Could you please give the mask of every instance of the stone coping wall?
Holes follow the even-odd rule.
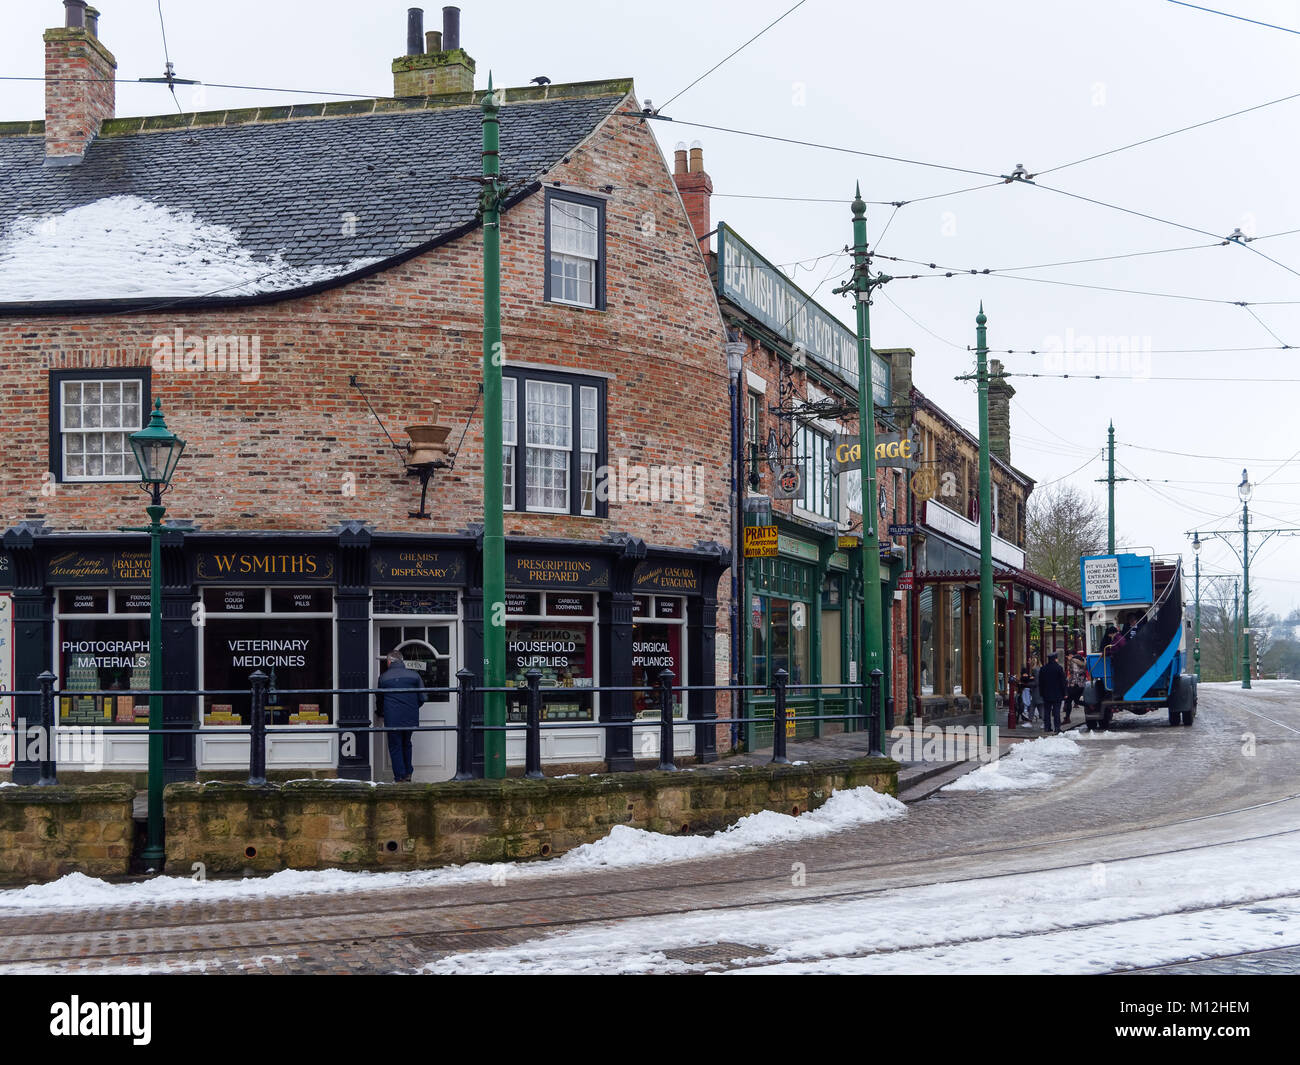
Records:
[[[704,833],[727,827],[746,815],[767,809],[795,815],[822,805],[834,791],[866,786],[896,796],[898,763],[882,757],[800,765],[737,767],[534,780],[444,782],[433,784],[375,784],[367,782],[306,780],[256,787],[234,782],[173,783],[165,791],[167,868],[187,872],[194,862],[203,862],[208,873],[270,872],[285,869],[407,870],[454,864],[551,857],[601,838],[619,824],[670,834]]]
[[[123,876],[128,874],[134,830],[132,815],[134,789],[125,784],[95,784],[91,785],[15,786],[0,787],[0,883],[18,883],[53,880],[73,871],[92,876]]]

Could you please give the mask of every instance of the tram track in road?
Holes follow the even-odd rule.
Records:
[[[809,956],[774,961],[770,958],[755,958],[748,964],[741,963],[729,966],[727,970],[759,969],[776,964],[794,964],[815,963],[821,960],[847,960],[877,957],[895,957],[912,953],[961,947],[994,941],[1016,941],[1125,925],[1177,915],[1207,913],[1259,903],[1300,900],[1300,891],[1280,894],[1269,894],[1198,906],[1182,906],[1161,911],[1113,918],[1062,924],[1049,928],[945,939],[932,942],[843,953],[825,957]],[[1211,956],[1203,956],[1155,965],[1112,970],[1108,975],[1117,975],[1149,969],[1155,970],[1195,962],[1217,960],[1296,948],[1299,944],[1289,944],[1258,951],[1241,951]]]
[[[1116,838],[1243,814],[1299,800],[1299,792],[1256,803],[1193,816],[1110,830],[953,852],[949,851],[902,858],[818,866],[818,876],[882,870],[940,861],[956,861],[1019,853],[1067,844]],[[785,875],[761,875],[675,881],[667,890],[663,884],[630,885],[617,888],[617,895],[659,894],[667,891],[752,886],[772,882],[787,883]],[[540,891],[529,895],[514,894],[491,900],[439,900],[416,906],[402,906],[402,912],[434,912],[486,906],[519,906],[554,901],[557,895]],[[869,894],[901,887],[922,887],[936,884],[1091,866],[1093,861],[1010,871],[977,876],[892,884],[869,889],[855,888],[825,896],[864,891]],[[131,932],[161,931],[232,923],[229,918],[220,915],[210,919],[191,919],[130,925]],[[1121,861],[1268,838],[1268,834],[1107,859]],[[140,903],[130,907],[106,907],[93,912],[117,917],[150,906],[185,904],[211,906],[220,904],[197,898],[183,902]],[[555,878],[636,872],[636,867],[611,867],[587,871],[557,872]],[[330,911],[329,919],[365,918],[374,916],[374,907]],[[37,912],[46,917],[59,911],[31,911],[0,913],[0,932],[7,921],[24,919]],[[304,906],[311,902],[339,900],[339,893],[315,892],[297,896]],[[417,885],[415,890],[449,890],[457,886],[473,888],[484,886],[480,882],[461,885]],[[348,894],[352,897],[386,895],[397,889],[380,887]],[[81,928],[78,934],[116,931],[118,927],[108,924],[101,928]],[[253,917],[238,923],[254,923],[278,918]],[[550,882],[548,877],[537,877],[539,888]],[[708,860],[674,863],[686,867]],[[232,905],[244,900],[224,900],[223,904]],[[652,916],[676,911],[656,911]]]
[[[1166,793],[1148,783],[1125,807],[1104,799],[1128,780],[1151,782],[1153,766],[1115,776],[1123,761],[1101,760],[1111,770],[1094,779],[1091,770],[1048,795],[1021,793],[1019,802],[983,796],[971,807],[965,793],[916,807],[908,821],[868,824],[816,839],[788,841],[702,860],[619,868],[556,870],[516,879],[510,865],[505,883],[405,884],[356,890],[219,899],[193,898],[73,910],[11,910],[0,917],[1,968],[80,969],[157,962],[159,968],[229,967],[237,958],[257,969],[269,950],[281,953],[297,968],[318,968],[339,957],[375,972],[415,966],[435,957],[522,943],[555,931],[686,913],[849,902],[897,890],[1028,875],[1202,850],[1300,832],[1286,807],[1300,797],[1288,777],[1241,778],[1225,789],[1223,744],[1187,748],[1206,754],[1170,778],[1197,784]],[[1074,810],[1108,811],[1067,836],[1023,828],[1007,840],[999,824],[1056,826]],[[801,895],[792,889],[787,869],[791,861],[811,862],[821,890]],[[1185,745],[1161,745],[1157,769],[1184,757]],[[1203,739],[1228,739],[1234,706],[1226,722]],[[1162,818],[1138,822],[1135,816],[1161,808]],[[1181,833],[1183,827],[1217,822],[1219,827]],[[1279,794],[1259,796],[1259,784],[1272,784]],[[1071,849],[1069,854],[1051,854],[1060,845]],[[1222,823],[1237,816],[1248,824]]]
[[[84,949],[85,929],[73,934],[82,937],[83,949],[78,953],[36,955],[4,964],[40,966],[149,959],[175,958],[233,950],[261,956],[271,949],[290,953],[299,948],[313,949],[416,939],[434,955],[440,954],[436,941],[449,939],[458,952],[472,948],[475,938],[495,947],[505,940],[534,938],[547,932],[622,921],[676,916],[687,911],[672,908],[471,926],[440,930],[412,931],[413,916],[460,908],[517,908],[528,902],[552,902],[553,895],[526,899],[477,900],[404,907],[379,914],[386,924],[401,923],[402,931],[355,929],[344,934],[296,938],[264,937],[256,949],[207,944],[122,950],[88,955]],[[691,906],[690,912],[734,911],[773,906],[810,906],[833,902],[850,902],[896,891],[1091,868],[1097,861],[1089,860],[869,887],[858,887],[791,898],[767,897]],[[1152,850],[1105,860],[1113,864],[1231,846],[1300,833],[1300,827],[1225,840]],[[133,927],[125,932],[132,936],[172,930],[257,925],[302,920],[301,914],[201,922],[179,922]],[[1059,927],[1039,932],[1007,934],[1005,938],[1017,938],[1196,911],[1189,909]],[[1300,797],[1295,795],[1237,809],[1168,822],[1173,826],[1265,808]],[[335,924],[350,917],[374,921],[378,914],[372,909],[327,914],[317,918]],[[1198,908],[1208,910],[1291,896],[1269,895]],[[1058,840],[976,852],[984,854],[1014,852],[1042,847]],[[760,883],[774,878],[766,877],[707,882],[700,885]],[[962,944],[961,940],[897,949],[916,950]],[[1097,833],[1073,838],[1077,840],[1132,834],[1130,830],[1120,833]],[[653,890],[636,886],[611,893],[616,896]],[[856,865],[840,867],[842,871],[877,867]],[[102,934],[120,937],[125,933],[105,929]]]

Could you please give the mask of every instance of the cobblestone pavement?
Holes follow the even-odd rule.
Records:
[[[1300,793],[1294,770],[1300,742],[1300,699],[1275,692],[1244,696],[1225,689],[1203,689],[1195,726],[1171,729],[1165,716],[1118,717],[1113,727],[1132,742],[1082,741],[1081,768],[1045,790],[943,793],[911,807],[907,818],[868,825],[814,840],[778,844],[706,860],[465,885],[132,906],[111,909],[8,912],[0,917],[0,971],[328,973],[407,972],[444,955],[514,944],[593,921],[856,896],[884,889],[1089,863],[1194,846],[1203,847],[1263,832],[1300,828],[1300,801],[1264,804]],[[1187,963],[1176,971],[1297,971],[1299,950]],[[790,869],[796,861],[806,866],[807,884],[792,887]]]

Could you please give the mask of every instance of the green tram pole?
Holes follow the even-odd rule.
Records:
[[[997,742],[995,707],[996,693],[995,670],[996,645],[993,576],[991,545],[992,534],[990,453],[986,317],[981,303],[977,318],[976,345],[978,398],[979,460],[980,566],[980,593],[981,688],[985,741],[991,751]]]
[[[1114,430],[1113,421],[1109,424],[1108,433],[1108,554],[1114,555],[1115,551],[1115,470]]]
[[[886,669],[882,646],[882,618],[875,450],[873,381],[871,372],[870,323],[869,309],[872,289],[891,279],[883,274],[871,279],[866,229],[866,204],[861,198],[859,183],[852,206],[854,242],[853,279],[835,292],[854,291],[857,311],[859,436],[863,533],[861,542],[862,596],[861,650],[862,674],[859,678],[865,696],[869,691],[872,671]],[[875,710],[873,754],[879,754],[884,732],[884,698]]]
[[[1247,470],[1243,468],[1243,477],[1239,487],[1239,496],[1242,501],[1242,560],[1243,564],[1241,645],[1242,659],[1242,689],[1251,689],[1251,659],[1250,652],[1251,640],[1249,614],[1249,518],[1248,505],[1254,489],[1248,479]]]
[[[484,525],[483,558],[484,602],[484,685],[489,689],[504,688],[506,645],[504,579],[504,532],[502,444],[502,349],[500,318],[500,206],[503,191],[499,179],[499,106],[489,74],[488,90],[482,102],[482,125],[483,309],[484,466],[483,481]],[[501,780],[506,776],[505,737],[505,692],[490,690],[484,693],[484,777]]]

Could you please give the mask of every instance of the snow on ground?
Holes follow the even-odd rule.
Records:
[[[1007,753],[946,785],[943,791],[981,791],[1018,789],[1044,787],[1063,774],[1075,768],[1076,760],[1083,754],[1073,734],[1069,732],[1016,743]]]
[[[306,871],[286,870],[267,877],[236,880],[199,880],[168,875],[137,883],[113,884],[75,872],[53,882],[0,892],[0,910],[109,907],[132,904],[189,902],[326,892],[335,893],[497,881],[715,857],[772,843],[811,839],[871,822],[902,816],[907,807],[896,799],[866,787],[834,793],[823,806],[795,817],[768,810],[744,817],[730,827],[707,836],[670,836],[618,825],[603,839],[577,848],[554,860],[529,863],[470,864],[416,872],[374,873],[337,870]]]
[[[519,946],[444,957],[423,967],[429,973],[620,973],[707,971],[709,965],[668,958],[665,952],[718,943],[738,943],[733,962],[745,966],[738,971],[786,973],[849,972],[1087,973],[1172,962],[1197,956],[1300,944],[1300,899],[1270,897],[1300,894],[1300,853],[1294,833],[1208,849],[1039,872],[872,892],[848,901],[722,909],[615,922],[544,936]]]
[[[1300,695],[1300,679],[1279,680],[1263,679],[1251,679],[1252,688],[1246,689],[1241,688],[1241,681],[1217,682],[1202,682],[1199,687],[1231,692],[1235,694],[1249,695],[1255,693],[1284,693]]]
[[[53,216],[18,219],[0,233],[0,302],[76,299],[222,295],[227,296],[286,290],[338,276],[377,260],[359,260],[348,264],[303,268],[289,267],[279,255],[260,259],[241,245],[238,233],[227,226],[206,224],[191,213],[167,208],[135,196],[112,196]]]

